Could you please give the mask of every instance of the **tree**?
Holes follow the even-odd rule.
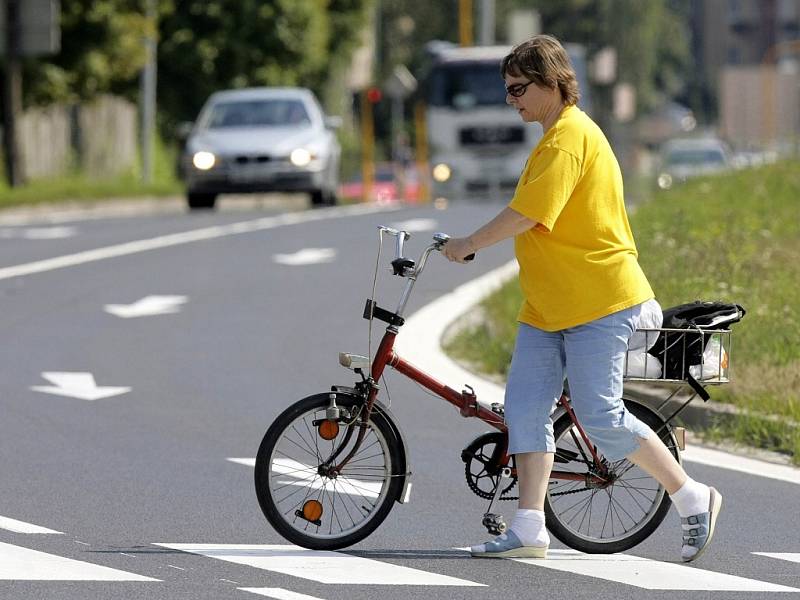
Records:
[[[206,98],[217,89],[262,85],[303,85],[322,93],[326,79],[334,76],[335,66],[345,64],[358,42],[358,32],[364,27],[367,0],[159,0],[159,23],[149,23],[145,17],[143,0],[61,0],[62,51],[57,56],[26,60],[26,104],[45,104],[60,101],[73,102],[90,99],[101,93],[122,94],[134,100],[138,95],[139,75],[145,60],[143,38],[156,27],[158,36],[158,102],[161,121],[168,126],[193,118]]]
[[[25,101],[26,105],[59,102],[74,102],[90,99],[101,93],[110,92],[131,96],[136,93],[137,77],[146,59],[142,39],[150,27],[135,0],[61,0],[61,52],[55,56],[27,60],[25,71]]]
[[[269,2],[254,0],[171,0],[164,9],[160,24],[159,69],[161,84],[159,90],[159,101],[167,119],[187,120],[194,117],[201,105],[210,94],[219,89],[264,85],[302,85],[321,93],[334,63],[351,53],[358,39],[357,32],[364,22],[365,0],[273,0]]]

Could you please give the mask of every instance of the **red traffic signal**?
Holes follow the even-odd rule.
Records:
[[[366,94],[366,98],[368,102],[372,104],[376,104],[381,101],[382,97],[382,93],[380,89],[376,87],[372,87],[367,89]]]

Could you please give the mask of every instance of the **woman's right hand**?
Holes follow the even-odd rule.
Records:
[[[452,238],[442,247],[442,252],[446,258],[452,262],[464,263],[474,258],[475,250],[469,237],[462,238]]]

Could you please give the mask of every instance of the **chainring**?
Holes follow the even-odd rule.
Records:
[[[503,432],[489,432],[479,436],[468,445],[461,453],[462,460],[465,464],[465,475],[467,484],[471,491],[481,498],[492,499],[498,481],[501,468],[505,466],[499,464],[503,454],[504,436]],[[515,500],[519,497],[506,495],[516,486],[517,479],[514,475],[509,484],[501,493],[500,500]]]

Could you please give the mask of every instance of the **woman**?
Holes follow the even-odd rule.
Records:
[[[509,432],[509,453],[515,455],[520,490],[519,507],[508,532],[485,544],[471,547],[473,557],[545,557],[550,541],[545,528],[543,506],[555,449],[550,414],[562,391],[564,378],[568,378],[572,405],[588,435],[609,460],[628,458],[658,480],[670,495],[683,521],[683,561],[698,559],[712,537],[723,498],[718,491],[689,478],[655,433],[626,410],[621,398],[623,367],[628,341],[637,326],[642,304],[655,296],[637,261],[637,253],[625,210],[621,171],[603,132],[575,105],[580,97],[575,74],[564,47],[552,36],[540,35],[515,47],[502,63],[501,72],[506,84],[507,100],[525,122],[540,122],[545,133],[529,157],[509,206],[468,237],[451,239],[442,252],[450,261],[463,262],[468,255],[514,235],[524,302],[519,314],[519,329],[506,389],[505,414]]]

